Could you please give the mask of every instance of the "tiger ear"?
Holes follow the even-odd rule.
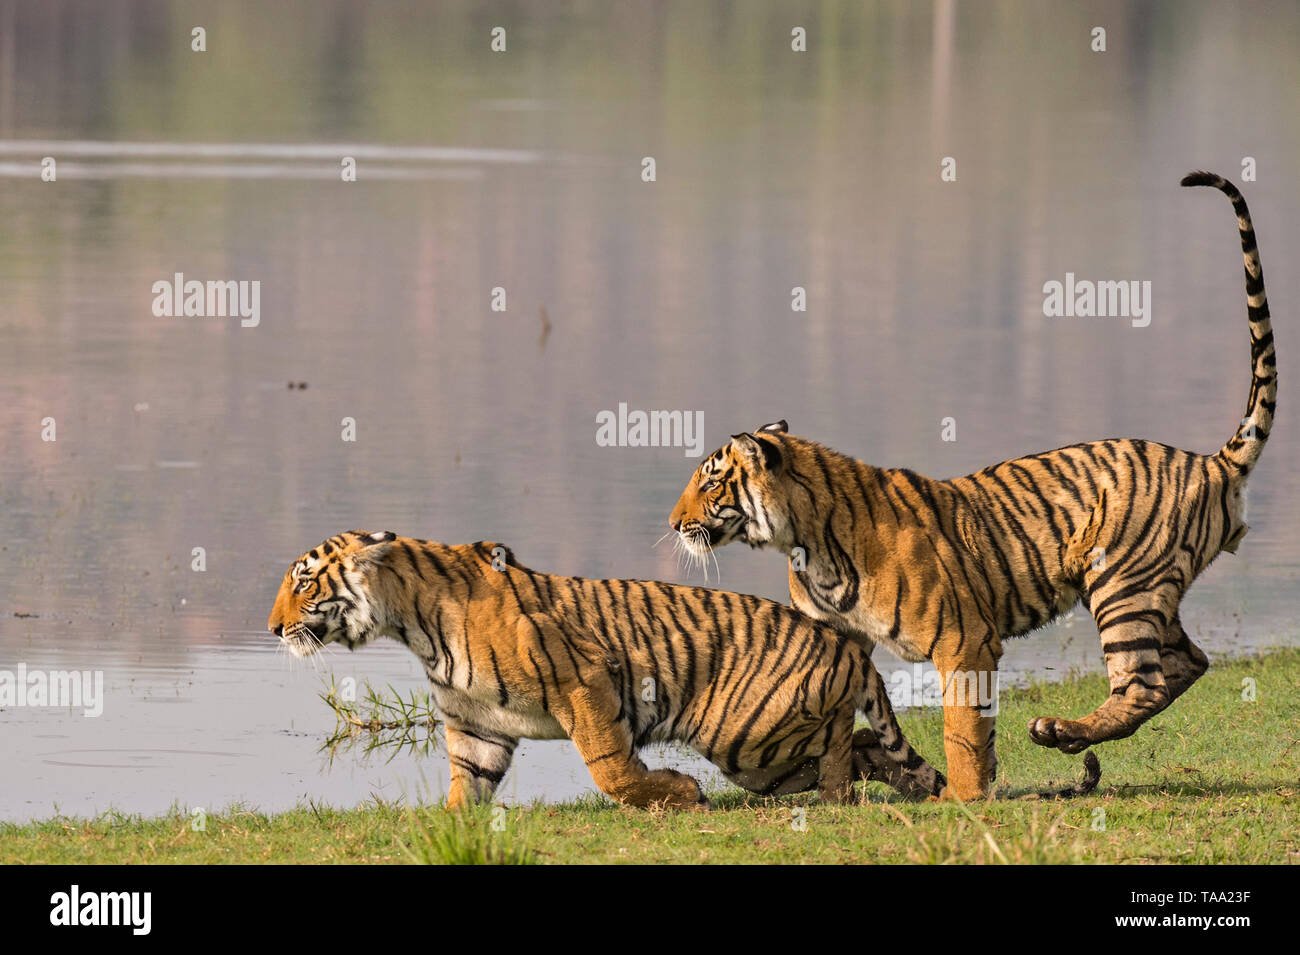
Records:
[[[371,532],[359,530],[351,530],[346,533],[345,537],[351,537],[355,539],[355,543],[362,547],[366,547],[373,544],[390,542],[396,539],[397,535],[393,532]]]
[[[499,569],[503,566],[511,566],[520,567],[511,548],[496,541],[478,541],[471,545],[473,549],[483,561],[493,566],[493,569]]]
[[[757,433],[786,433],[788,430],[788,423],[784,418],[780,420],[764,425],[757,429]]]
[[[392,542],[398,538],[394,532],[384,532],[358,532],[358,539],[359,548],[348,555],[354,566],[365,565],[380,565],[390,552]]]
[[[773,472],[779,471],[782,464],[781,452],[773,440],[761,439],[750,433],[732,435],[731,447],[743,460],[757,468],[765,468]]]

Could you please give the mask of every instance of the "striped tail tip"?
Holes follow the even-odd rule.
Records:
[[[1184,176],[1180,181],[1180,185],[1184,187],[1201,186],[1213,187],[1221,191],[1231,199],[1235,206],[1243,200],[1239,191],[1233,183],[1220,175],[1204,171],[1194,171]]]
[[[1197,186],[1212,186],[1218,188],[1226,182],[1222,177],[1216,174],[1204,171],[1193,171],[1184,176],[1180,181],[1180,185],[1184,187]]]

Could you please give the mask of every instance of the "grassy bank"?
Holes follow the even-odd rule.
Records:
[[[108,816],[95,821],[57,819],[28,825],[0,825],[0,862],[108,863],[345,862],[479,861],[684,863],[795,862],[844,863],[905,862],[1300,863],[1300,650],[1290,649],[1216,665],[1184,697],[1129,739],[1098,746],[1104,776],[1094,795],[1067,801],[1033,799],[1032,792],[1078,778],[1082,760],[1032,745],[1024,729],[1032,716],[1083,716],[1106,696],[1106,680],[1096,676],[1003,693],[998,724],[1001,773],[998,798],[973,806],[904,803],[876,783],[866,788],[861,805],[822,808],[813,797],[763,799],[732,791],[714,794],[715,811],[708,813],[650,813],[622,808],[602,799],[524,809],[492,808],[463,817],[430,807],[370,806],[347,811],[310,806],[271,816],[237,809],[206,819],[206,831],[193,831],[190,815],[180,812],[152,819]],[[903,715],[904,730],[921,752],[942,764],[941,717],[936,711]]]

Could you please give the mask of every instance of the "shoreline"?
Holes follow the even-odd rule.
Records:
[[[821,806],[813,795],[764,799],[733,788],[710,792],[716,808],[710,813],[659,813],[626,809],[600,797],[505,808],[489,806],[463,817],[435,806],[378,803],[345,809],[310,803],[268,814],[241,805],[204,816],[202,830],[185,807],[152,817],[106,812],[93,819],[57,817],[25,823],[0,823],[0,863],[32,862],[366,862],[467,861],[477,851],[487,860],[555,862],[1263,862],[1300,862],[1300,729],[1300,648],[1283,648],[1217,663],[1187,694],[1129,738],[1095,746],[1103,771],[1096,793],[1066,801],[1038,798],[1036,792],[1078,780],[1082,759],[1032,745],[1021,728],[1038,711],[1075,715],[1093,708],[1107,688],[1103,676],[1091,674],[1005,691],[1000,714],[998,793],[992,802],[966,805],[905,802],[879,783],[861,786],[853,806]],[[938,711],[907,711],[899,717],[912,744],[933,760],[942,755],[942,720]]]

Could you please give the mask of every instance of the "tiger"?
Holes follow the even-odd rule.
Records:
[[[618,803],[640,808],[707,809],[710,805],[695,778],[671,769],[648,769],[637,754],[648,743],[676,741],[692,748],[718,767],[729,781],[753,793],[775,796],[817,789],[822,802],[844,803],[856,778],[884,781],[911,798],[936,797],[946,782],[911,746],[900,731],[882,679],[863,650],[828,627],[772,600],[654,581],[585,579],[538,573],[520,564],[509,547],[493,542],[449,545],[382,532],[351,531],[329,538],[294,561],[283,576],[267,625],[294,656],[309,656],[332,642],[353,650],[380,636],[396,638],[419,657],[444,726],[450,773],[446,804],[452,809],[491,799],[521,739],[572,739],[599,789]],[[868,725],[855,731],[855,710],[864,711]]]
[[[869,648],[881,643],[906,661],[932,660],[944,683],[944,745],[949,783],[943,798],[970,800],[986,797],[996,779],[995,712],[967,691],[971,675],[996,674],[1004,639],[1026,635],[1084,602],[1098,627],[1110,688],[1109,696],[1081,720],[1041,715],[1028,723],[1032,742],[1069,753],[1128,736],[1181,695],[1209,666],[1205,653],[1192,642],[1179,617],[1179,603],[1194,580],[1222,552],[1235,553],[1246,532],[1246,484],[1274,424],[1277,378],[1274,342],[1255,234],[1246,202],[1235,185],[1212,173],[1192,172],[1180,185],[1213,187],[1228,196],[1235,211],[1244,261],[1252,375],[1245,418],[1218,452],[1204,456],[1144,440],[1113,439],[1082,443],[997,464],[965,477],[937,481],[905,469],[878,468],[791,433],[785,420],[736,435],[697,467],[669,516],[670,529],[696,560],[733,541],[784,552],[790,559],[789,584],[792,605]]]

